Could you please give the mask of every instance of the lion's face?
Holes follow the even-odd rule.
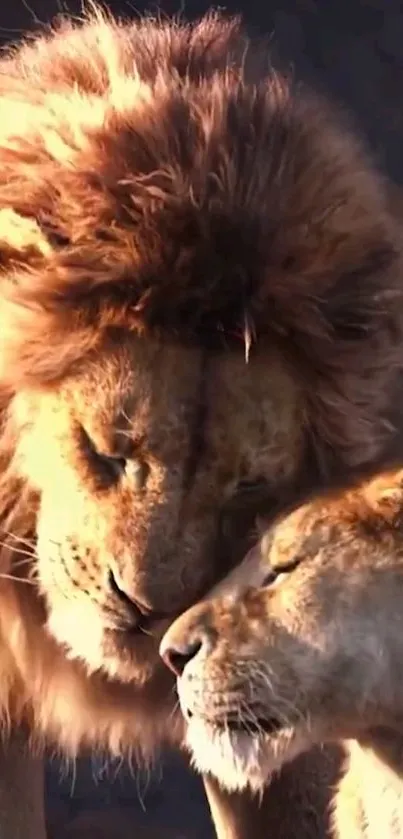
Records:
[[[174,623],[163,640],[160,652],[177,675],[180,703],[188,724],[187,741],[197,767],[203,772],[213,772],[228,789],[264,787],[268,776],[297,755],[318,743],[346,738],[363,739],[377,726],[400,727],[401,714],[401,625],[403,582],[403,550],[401,531],[402,475],[401,471],[334,498],[309,504],[282,520],[217,588],[214,596],[191,609]]]
[[[165,621],[195,602],[228,568],[220,528],[225,509],[237,495],[240,484],[251,491],[251,484],[263,478],[268,486],[279,487],[291,475],[299,456],[297,396],[274,356],[269,376],[262,377],[259,356],[248,366],[242,355],[208,356],[199,351],[154,343],[122,334],[116,344],[107,346],[81,372],[52,388],[23,391],[13,404],[20,437],[17,454],[24,476],[38,492],[37,533],[37,565],[39,585],[46,602],[48,628],[73,656],[82,658],[93,669],[101,667],[122,678],[146,679],[158,659],[151,655]],[[253,515],[235,523],[238,550],[254,521]]]

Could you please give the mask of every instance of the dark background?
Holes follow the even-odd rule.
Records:
[[[244,4],[228,0],[221,3],[230,12],[241,12],[250,32],[269,35],[273,55],[294,70],[295,76],[330,94],[337,102],[345,105],[353,115],[360,130],[365,135],[379,164],[399,183],[403,182],[403,108],[401,104],[403,87],[403,0],[245,0]],[[88,839],[103,839],[102,824],[109,830],[110,839],[120,839],[119,821],[125,813],[136,839],[140,839],[139,829],[142,824],[161,826],[157,836],[171,836],[176,839],[211,839],[211,830],[200,784],[189,776],[175,757],[165,768],[160,762],[154,773],[134,771],[134,778],[116,767],[106,767],[104,762],[82,762],[68,772],[63,782],[59,783],[60,771],[54,763],[49,775],[49,808],[51,820],[55,825],[54,839],[63,839],[72,836]],[[49,21],[60,12],[81,13],[82,3],[75,0],[0,0],[0,38],[4,43]],[[208,9],[209,3],[203,0],[160,0],[160,4],[137,1],[110,0],[107,4],[112,11],[131,16],[146,9],[156,11],[158,7],[167,13],[181,12],[188,18],[196,17]],[[76,820],[76,831],[72,832],[72,820],[89,808],[100,808],[102,815],[99,827],[80,831]],[[108,825],[105,811],[118,806]],[[173,834],[164,831],[173,828]]]

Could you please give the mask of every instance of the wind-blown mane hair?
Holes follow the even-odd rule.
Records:
[[[35,531],[35,497],[19,472],[18,440],[15,419],[21,389],[58,382],[120,327],[171,341],[200,344],[214,352],[269,346],[280,349],[303,394],[305,410],[301,420],[324,459],[333,455],[345,467],[375,458],[386,432],[384,420],[401,355],[401,264],[399,231],[389,211],[387,188],[355,138],[328,106],[269,69],[257,75],[252,50],[238,22],[211,13],[194,26],[146,19],[124,25],[98,13],[80,25],[67,21],[11,51],[0,61],[0,396],[2,423],[0,437],[0,519],[3,531],[31,538]]]

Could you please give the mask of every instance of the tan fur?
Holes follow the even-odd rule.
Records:
[[[66,22],[3,55],[0,65],[0,528],[0,718],[6,727],[27,726],[34,739],[50,741],[74,756],[83,745],[149,754],[163,739],[181,741],[182,720],[172,716],[172,680],[158,659],[158,642],[169,622],[201,596],[238,561],[256,538],[256,514],[287,503],[303,488],[373,464],[394,439],[390,410],[401,365],[402,322],[400,233],[390,209],[389,190],[346,125],[321,102],[260,62],[237,22],[212,14],[193,26],[148,19],[122,25],[97,13],[80,24]]]
[[[401,758],[403,693],[402,655],[403,557],[403,471],[382,474],[352,490],[310,502],[277,523],[237,569],[217,587],[212,596],[180,617],[171,627],[162,642],[162,653],[181,673],[178,683],[181,706],[188,721],[188,742],[199,770],[213,772],[228,789],[262,788],[273,773],[300,754],[321,743],[342,741],[350,758],[336,796],[333,835],[349,839],[402,836],[403,762]],[[265,725],[273,727],[265,734]]]

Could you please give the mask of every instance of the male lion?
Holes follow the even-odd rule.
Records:
[[[180,703],[188,722],[187,740],[199,770],[213,772],[229,789],[262,789],[271,774],[317,743],[343,740],[349,761],[335,797],[332,836],[348,839],[396,838],[403,836],[403,730],[403,470],[366,480],[357,488],[308,503],[282,519],[216,590],[216,596],[187,611],[168,631],[161,645],[162,656],[177,675]],[[280,837],[299,835],[280,829]]]
[[[401,360],[401,244],[386,185],[344,123],[326,105],[257,61],[238,23],[212,14],[194,25],[148,19],[122,24],[96,14],[82,23],[67,22],[14,48],[0,61],[0,397],[1,645],[0,710],[11,736],[1,754],[0,837],[31,839],[43,836],[39,771],[22,758],[20,737],[53,744],[74,756],[80,748],[108,748],[115,754],[134,749],[146,756],[163,741],[182,742],[182,715],[173,715],[173,679],[158,657],[159,640],[172,619],[203,596],[253,544],[256,514],[287,503],[306,489],[370,467],[393,452],[395,436],[391,422]],[[220,838],[242,839],[266,834],[265,823],[248,795],[227,799],[210,780],[206,782]],[[314,788],[295,769],[288,775],[312,814]]]

